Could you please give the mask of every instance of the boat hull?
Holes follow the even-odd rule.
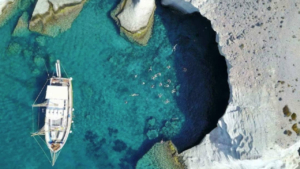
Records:
[[[73,114],[73,95],[72,82],[72,78],[66,78],[54,77],[50,79],[50,83],[47,87],[46,100],[47,98],[48,106],[46,107],[45,126],[44,124],[45,136],[45,140],[48,148],[49,148],[52,160],[52,165],[54,165],[59,154],[61,150],[64,146],[66,142],[71,131],[71,127]]]

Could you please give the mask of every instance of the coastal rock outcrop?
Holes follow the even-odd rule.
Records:
[[[172,142],[170,141],[166,141],[168,142],[156,143],[138,162],[136,168],[139,169],[184,169],[185,167],[183,164],[182,157],[178,156],[178,153],[176,148]]]
[[[54,37],[70,28],[73,22],[77,17],[82,9],[84,4],[87,0],[38,0],[37,2],[30,21],[29,28],[32,32],[33,31],[46,35]]]
[[[137,43],[142,45],[146,45],[151,36],[152,29],[154,20],[154,13],[156,8],[155,1],[156,0],[122,0],[118,6],[111,12],[111,16],[117,23],[120,27],[120,31],[121,35],[125,35],[129,40]]]
[[[219,45],[219,51],[225,58],[227,62],[230,90],[231,94],[228,107],[223,117],[219,120],[216,128],[206,135],[200,144],[182,153],[183,157],[188,168],[195,169],[204,168],[297,168],[300,163],[298,151],[300,144],[297,125],[300,107],[299,93],[300,89],[299,81],[300,73],[300,36],[299,32],[300,24],[300,1],[284,1],[276,0],[239,2],[235,1],[209,0],[162,0],[162,4],[168,4],[175,8],[182,4],[178,10],[189,11],[192,4],[201,14],[210,20],[213,28],[217,33],[216,41]],[[290,114],[295,113],[295,117],[288,117],[285,106],[289,107]]]
[[[8,19],[10,19],[17,10],[17,5],[18,7],[19,0],[0,0],[0,27],[4,25]]]

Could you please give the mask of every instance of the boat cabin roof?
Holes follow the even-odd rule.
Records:
[[[47,86],[46,99],[52,99],[67,100],[68,98],[68,87],[66,86],[55,86],[49,85]]]

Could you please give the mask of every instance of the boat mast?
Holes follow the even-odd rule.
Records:
[[[60,62],[61,61],[57,60],[56,65],[56,71],[57,77],[59,77],[60,79],[61,75]]]

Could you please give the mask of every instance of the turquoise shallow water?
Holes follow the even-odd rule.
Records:
[[[31,106],[47,78],[47,68],[51,77],[56,59],[60,59],[63,66],[69,76],[73,77],[75,118],[70,136],[60,155],[54,168],[134,168],[137,161],[154,143],[164,139],[172,139],[181,151],[198,143],[205,133],[210,130],[216,124],[216,120],[224,113],[228,98],[227,75],[225,61],[217,51],[217,47],[214,41],[215,35],[209,26],[209,22],[199,15],[181,16],[168,9],[158,6],[155,17],[153,35],[147,46],[143,47],[131,43],[119,36],[118,28],[109,16],[110,11],[116,6],[117,0],[90,0],[84,7],[80,15],[74,22],[71,29],[55,38],[46,37],[35,33],[31,33],[24,37],[12,37],[11,35],[21,12],[14,17],[4,26],[0,28],[0,96],[1,142],[0,164],[1,168],[52,168],[43,153],[30,135],[33,130],[32,116],[37,119],[36,109],[32,114]],[[149,140],[147,134],[149,130],[156,131],[160,134],[156,139]],[[151,126],[149,121],[154,122]]]

